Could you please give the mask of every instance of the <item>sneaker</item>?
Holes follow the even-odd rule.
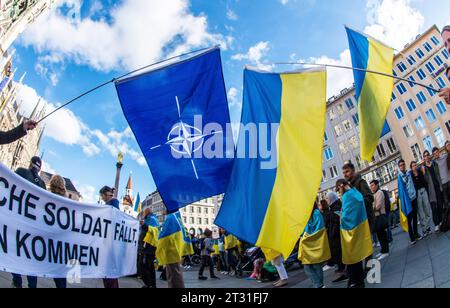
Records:
[[[325,272],[333,269],[335,268],[327,265],[323,268],[324,273]]]
[[[199,276],[198,279],[202,281],[204,281],[208,280],[208,278],[203,276]]]
[[[417,241],[416,240],[411,242],[411,246],[413,246],[417,244]]]
[[[281,280],[275,285],[273,286],[276,288],[280,288],[284,287],[288,285],[288,280]]]
[[[436,226],[435,229],[435,233],[441,232],[440,231],[440,226]]]
[[[379,261],[381,261],[385,259],[390,256],[389,253],[385,253],[387,254],[382,254],[376,259]]]
[[[349,279],[345,274],[343,275],[342,275],[338,278],[331,282],[335,283],[338,283],[343,282],[348,280]]]
[[[275,286],[281,282],[281,280],[277,280],[277,281],[273,283],[273,286]]]

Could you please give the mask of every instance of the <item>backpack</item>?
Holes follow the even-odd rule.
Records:
[[[382,190],[383,194],[384,194],[385,202],[385,206],[386,214],[390,214],[391,210],[391,208],[390,195],[388,191],[384,190]]]

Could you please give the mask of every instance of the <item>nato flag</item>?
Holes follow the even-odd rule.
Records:
[[[203,199],[226,192],[232,167],[234,148],[232,133],[227,133],[230,121],[226,90],[224,82],[219,48],[214,48],[192,58],[126,79],[117,81],[116,87],[123,111],[151,170],[155,184],[169,213],[174,213],[180,208]]]

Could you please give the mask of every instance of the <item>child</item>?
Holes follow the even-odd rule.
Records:
[[[215,275],[214,270],[214,266],[212,260],[211,255],[214,251],[213,247],[212,232],[211,230],[207,229],[206,229],[204,233],[205,238],[203,240],[201,246],[201,253],[202,263],[199,272],[199,280],[207,280],[207,277],[203,276],[204,269],[209,266],[210,274],[210,278],[213,279],[220,279]]]

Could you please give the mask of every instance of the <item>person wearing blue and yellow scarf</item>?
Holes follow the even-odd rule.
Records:
[[[237,275],[237,268],[238,262],[237,258],[238,254],[238,240],[236,237],[222,229],[221,228],[220,233],[224,235],[224,246],[227,253],[227,256],[228,270],[231,276]]]
[[[342,254],[343,262],[347,267],[349,279],[349,288],[365,288],[365,279],[363,261],[373,254],[373,245],[363,195],[356,189],[351,187],[351,184],[346,180],[342,179],[337,181],[336,185],[336,189],[340,194],[342,198],[341,227],[341,236]]]
[[[144,212],[145,219],[144,220],[143,230],[146,230],[146,234],[143,240],[142,259],[141,273],[145,288],[156,288],[156,272],[155,268],[156,250],[158,245],[159,229],[160,227],[159,222],[156,216],[151,209],[146,209]]]
[[[331,254],[326,226],[324,219],[321,213],[318,209],[314,209],[314,210],[306,228],[301,238],[299,248],[299,259],[305,267],[305,272],[312,281],[315,288],[324,288],[324,280],[323,267],[325,263],[331,259]]]

